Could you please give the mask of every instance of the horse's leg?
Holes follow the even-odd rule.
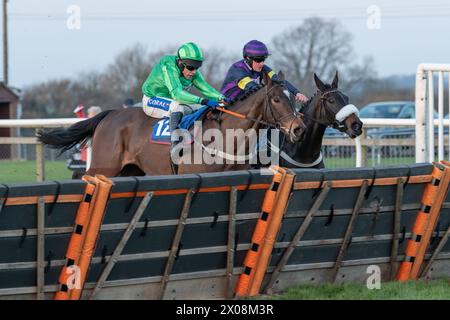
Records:
[[[143,176],[146,174],[140,168],[140,167],[134,164],[128,164],[124,166],[120,172],[119,176],[123,177],[130,176]]]

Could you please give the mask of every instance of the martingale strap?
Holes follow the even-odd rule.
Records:
[[[321,151],[317,159],[311,163],[306,164],[298,162],[290,157],[290,156],[280,149],[272,144],[273,143],[269,141],[271,150],[275,152],[280,154],[281,157],[288,161],[292,164],[298,167],[309,168],[313,167],[321,163],[323,159],[323,156]]]

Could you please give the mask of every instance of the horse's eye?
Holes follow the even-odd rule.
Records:
[[[331,103],[335,103],[335,99],[331,98],[327,100],[329,101],[327,102]]]
[[[280,101],[279,97],[277,96],[273,98],[273,99],[275,103],[279,103]]]

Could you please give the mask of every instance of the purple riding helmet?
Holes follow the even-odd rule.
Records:
[[[268,55],[269,57],[269,52],[267,46],[263,43],[257,40],[252,40],[245,44],[245,45],[243,49],[243,58],[247,57],[251,58],[256,57],[262,57],[267,58]]]

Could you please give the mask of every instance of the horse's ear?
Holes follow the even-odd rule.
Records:
[[[268,86],[268,87],[272,86],[272,81],[266,72],[264,72],[263,75],[263,79],[262,79],[264,84]]]
[[[314,80],[318,89],[323,92],[324,91],[326,90],[325,84],[320,80],[318,76],[314,73]]]
[[[277,77],[279,81],[283,81],[285,80],[285,76],[283,72],[281,71],[279,71],[277,75]]]
[[[337,89],[338,87],[338,72],[337,69],[334,77],[334,78],[332,82],[332,87],[333,89]]]

